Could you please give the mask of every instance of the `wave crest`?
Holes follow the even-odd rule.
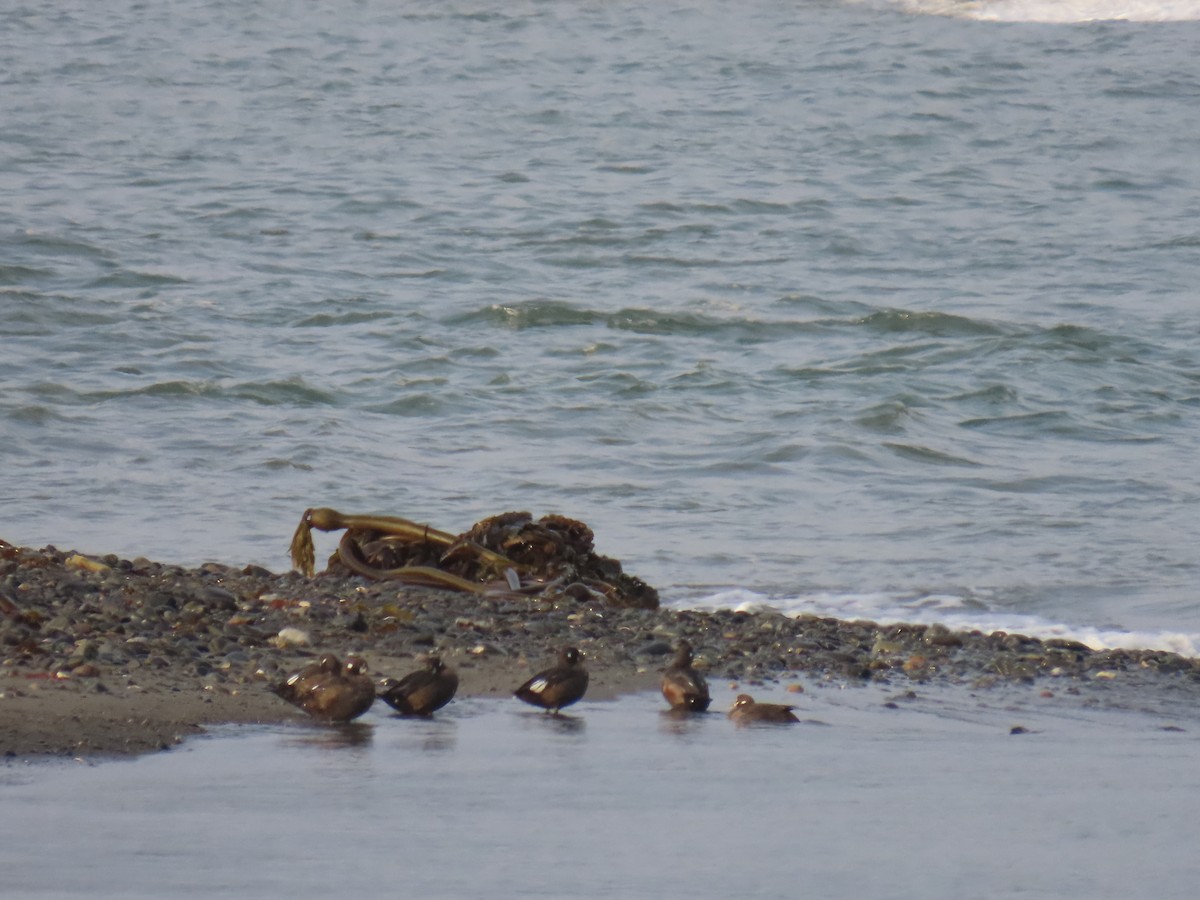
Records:
[[[992,22],[1063,24],[1104,21],[1163,22],[1200,20],[1200,0],[1142,0],[1138,2],[1121,2],[1117,0],[895,0],[894,4],[913,14],[950,16]]]

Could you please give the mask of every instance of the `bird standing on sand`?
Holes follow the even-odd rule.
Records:
[[[515,691],[514,696],[526,702],[554,713],[582,698],[588,688],[589,674],[582,664],[582,655],[576,647],[568,646],[561,651],[557,665],[536,674]]]
[[[786,724],[795,723],[799,721],[792,711],[795,707],[783,704],[757,703],[749,694],[739,694],[727,716],[738,725],[744,725],[760,723],[771,723]]]
[[[693,648],[687,640],[680,640],[674,661],[663,673],[661,684],[662,694],[673,709],[696,712],[706,711],[712,701],[704,676],[693,668]]]
[[[455,695],[459,682],[457,673],[452,669],[446,667],[439,656],[432,655],[427,658],[425,668],[411,672],[398,681],[388,678],[381,683],[380,698],[403,715],[429,717],[435,711],[446,705]]]
[[[375,698],[375,685],[365,673],[367,667],[365,661],[357,657],[349,657],[343,665],[333,654],[327,654],[318,661],[302,668],[281,683],[272,687],[274,693],[316,718],[334,722],[347,722],[362,715],[369,709]]]

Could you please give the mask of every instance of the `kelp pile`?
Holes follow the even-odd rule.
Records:
[[[314,551],[310,530],[345,531],[327,566],[326,573],[354,574],[374,580],[396,580],[404,583],[484,594],[520,593],[552,599],[599,600],[613,606],[651,609],[659,607],[657,590],[623,571],[619,561],[595,553],[593,532],[586,524],[560,515],[547,515],[535,521],[529,512],[508,512],[482,520],[458,536],[404,518],[372,515],[345,515],[325,507],[305,510],[290,546],[293,565],[310,578],[314,572]]]

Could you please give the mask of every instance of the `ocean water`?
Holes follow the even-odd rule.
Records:
[[[680,606],[759,605],[856,617],[930,619],[1196,652],[1200,642],[1200,105],[1200,2],[629,2],[83,3],[8,4],[0,17],[0,534],[12,542],[193,563],[211,559],[286,569],[290,531],[308,505],[403,515],[455,532],[504,509],[562,513],[592,524],[599,546]]]

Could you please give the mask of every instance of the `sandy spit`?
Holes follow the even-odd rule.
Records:
[[[998,687],[1071,697],[1090,705],[1195,708],[1200,697],[1200,661],[1154,651],[1094,651],[1073,642],[1041,641],[1019,635],[953,632],[941,626],[892,625],[757,613],[611,609],[596,601],[546,600],[510,594],[480,596],[337,576],[305,577],[213,563],[194,568],[47,548],[31,549],[0,542],[0,759],[109,756],[164,750],[217,723],[307,723],[306,716],[271,693],[269,686],[322,653],[362,656],[373,675],[398,677],[419,666],[423,655],[435,650],[461,674],[460,695],[504,697],[568,643],[582,648],[592,678],[588,699],[615,699],[629,692],[655,689],[677,639],[687,637],[713,684],[795,684],[812,677],[853,686],[871,682],[892,685],[900,698],[931,682],[983,693]]]

